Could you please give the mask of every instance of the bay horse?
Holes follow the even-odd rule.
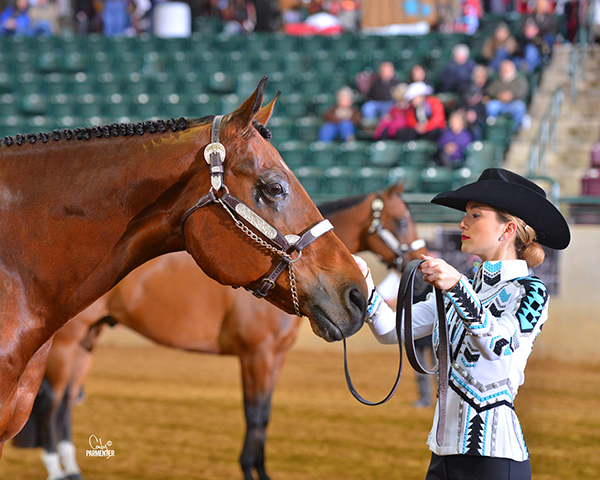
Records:
[[[285,357],[295,340],[300,326],[300,318],[288,315],[265,302],[256,301],[248,292],[223,287],[210,279],[197,268],[186,253],[176,253],[152,260],[131,273],[113,289],[57,332],[51,352],[46,377],[29,422],[14,442],[18,447],[43,447],[42,457],[49,474],[48,479],[79,479],[79,470],[70,433],[70,414],[92,361],[92,348],[101,330],[108,324],[119,323],[160,344],[189,351],[239,356],[241,364],[245,417],[247,427],[240,462],[245,480],[252,480],[255,472],[260,480],[269,480],[265,467],[266,428],[269,420],[272,394]],[[334,225],[336,234],[351,252],[372,251],[390,267],[401,270],[405,264],[427,252],[424,241],[418,237],[415,225],[408,209],[401,197],[403,186],[393,185],[383,192],[343,199],[320,206],[321,213]]]
[[[363,325],[367,299],[366,285],[357,265],[274,147],[268,142],[266,125],[277,97],[262,108],[267,76],[250,97],[232,114],[192,120],[154,121],[5,137],[0,144],[0,232],[0,310],[2,330],[0,337],[0,454],[3,443],[14,436],[25,424],[44,375],[53,335],[61,326],[109,290],[135,268],[157,256],[186,249],[208,276],[223,284],[251,289],[288,313],[308,316],[317,334],[330,342],[355,333]],[[287,269],[289,276],[277,276]]]

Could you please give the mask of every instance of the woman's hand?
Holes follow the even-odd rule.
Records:
[[[441,290],[450,290],[456,285],[462,276],[456,269],[445,262],[444,260],[424,255],[421,255],[421,259],[425,261],[419,266],[419,270],[423,275],[424,281]]]

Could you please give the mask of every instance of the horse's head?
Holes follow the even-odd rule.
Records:
[[[211,144],[200,151],[196,163],[203,173],[196,182],[191,182],[194,198],[189,207],[202,197],[201,205],[187,212],[182,223],[182,232],[187,249],[205,272],[220,283],[236,287],[241,286],[253,291],[287,312],[306,315],[310,320],[314,331],[328,341],[339,340],[356,332],[362,325],[366,309],[367,293],[365,282],[349,252],[333,233],[291,170],[286,166],[278,152],[267,140],[269,133],[264,126],[271,115],[276,98],[263,108],[262,103],[266,81],[266,76],[251,97],[234,112],[211,122]],[[206,182],[207,167],[204,156],[211,162],[212,186]]]
[[[372,218],[367,237],[367,248],[378,255],[389,267],[402,271],[405,265],[412,260],[419,259],[421,254],[428,254],[425,241],[418,236],[415,223],[407,206],[401,196],[404,186],[403,184],[396,184],[389,187],[386,191],[376,194],[371,202]]]

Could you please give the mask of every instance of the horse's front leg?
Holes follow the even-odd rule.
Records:
[[[257,472],[259,480],[270,480],[265,468],[265,455],[266,431],[270,416],[272,394],[280,371],[284,361],[285,355],[271,352],[259,351],[249,355],[240,355],[243,382],[245,418],[247,426],[243,449],[240,458],[240,463],[244,476],[244,480],[254,480],[253,469]]]
[[[52,344],[52,336],[38,350],[29,361],[22,374],[18,382],[18,386],[15,397],[6,408],[14,407],[12,413],[6,427],[0,437],[0,442],[4,442],[15,436],[23,427],[28,419],[41,384],[47,364],[50,347]]]

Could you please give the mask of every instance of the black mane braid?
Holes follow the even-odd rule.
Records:
[[[54,130],[51,132],[35,134],[34,133],[24,134],[18,134],[14,136],[6,136],[2,141],[3,145],[8,147],[14,144],[19,145],[26,143],[34,144],[38,140],[46,144],[49,140],[57,141],[61,139],[70,140],[74,139],[79,140],[87,140],[91,138],[108,138],[112,137],[142,135],[147,132],[152,134],[158,132],[163,133],[168,130],[175,132],[185,130],[188,126],[189,122],[184,116],[177,119],[172,119],[151,121],[132,123],[114,123],[109,125],[105,125],[72,129]]]

